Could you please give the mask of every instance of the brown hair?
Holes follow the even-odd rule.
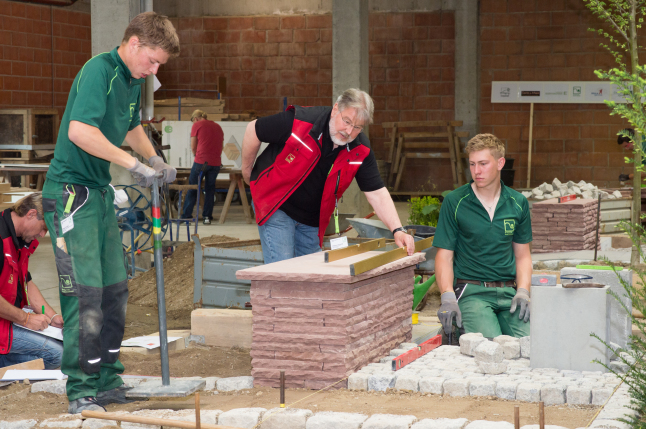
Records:
[[[175,29],[170,21],[166,16],[158,14],[154,12],[145,12],[136,16],[130,23],[125,31],[122,43],[127,43],[134,35],[138,38],[141,46],[147,47],[152,49],[159,48],[168,54],[170,58],[178,57],[180,50],[179,39]]]
[[[39,192],[34,192],[24,197],[15,203],[12,209],[19,217],[25,217],[30,210],[35,209],[37,212],[37,220],[44,220],[43,212],[42,199],[42,194]]]
[[[470,139],[466,147],[466,151],[467,155],[473,152],[477,152],[485,149],[489,149],[492,156],[497,159],[504,157],[505,153],[505,146],[497,137],[492,134],[479,134]]]

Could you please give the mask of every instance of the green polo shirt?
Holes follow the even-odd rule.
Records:
[[[495,211],[493,222],[471,188],[471,182],[449,193],[442,203],[433,246],[454,251],[454,277],[467,280],[496,281],[514,280],[516,276],[515,256],[512,247],[512,243],[524,244],[532,241],[531,218],[527,200],[523,195],[501,183],[501,194]]]
[[[110,162],[91,155],[79,148],[69,139],[68,134],[70,121],[78,121],[98,128],[109,141],[117,147],[121,146],[128,132],[140,124],[139,117],[141,86],[145,79],[134,79],[115,48],[110,52],[99,54],[85,63],[73,82],[64,114],[61,123],[53,159],[46,178],[58,182],[71,183],[96,188],[106,187],[111,181],[109,170]]]

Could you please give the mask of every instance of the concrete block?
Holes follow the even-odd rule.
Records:
[[[501,345],[505,344],[505,343],[510,341],[517,340],[517,339],[511,336],[505,335],[501,335],[493,338],[493,342],[497,343]]]
[[[470,380],[456,378],[447,380],[443,383],[444,394],[449,396],[462,397],[470,396],[469,388],[470,384]]]
[[[222,378],[218,377],[206,377],[204,379],[206,383],[204,388],[203,390],[207,391],[211,391],[216,389],[216,385],[218,380]]]
[[[261,417],[266,410],[263,408],[241,408],[235,409],[220,414],[218,418],[218,425],[235,427],[240,428],[246,428],[250,429],[255,427],[258,423]]]
[[[620,297],[621,303],[611,296],[610,298],[609,329],[609,341],[617,344],[624,349],[629,345],[629,337],[632,332],[631,320],[630,313],[626,313],[621,304],[622,302],[631,312],[632,304],[630,298],[626,296],[626,292],[617,276],[630,285],[632,285],[632,270],[623,270],[616,273],[611,270],[588,270],[572,268],[563,268],[561,271],[561,276],[569,274],[580,274],[592,276],[591,282],[600,283],[609,286],[612,291]]]
[[[466,333],[468,334],[461,335],[459,339],[460,349],[460,353],[466,355],[470,356],[474,356],[475,352],[475,348],[481,343],[487,340],[483,337],[481,333]]]
[[[191,334],[190,330],[167,330],[167,337],[179,337],[179,339],[169,342],[168,347],[169,351],[173,351],[182,350],[188,347],[189,341]],[[159,349],[149,349],[142,347],[120,347],[120,353],[137,353],[147,355],[159,355]],[[156,332],[146,336],[155,337],[159,337],[159,332]]]
[[[475,349],[475,357],[477,362],[494,363],[501,363],[503,360],[503,352],[502,347],[498,344],[492,341],[487,341],[480,343]]]
[[[453,419],[443,418],[438,419],[424,419],[412,425],[410,429],[462,429],[466,426],[469,421],[465,418]]]
[[[40,423],[40,427],[68,428],[78,428],[82,427],[83,421],[82,419],[76,418],[76,415],[71,418],[53,418],[47,419]]]
[[[495,363],[483,362],[478,362],[479,368],[486,374],[496,375],[501,374],[506,372],[508,365],[506,362]]]
[[[512,400],[516,400],[516,393],[519,382],[515,381],[499,381],[496,385],[496,396],[501,399]]]
[[[398,348],[396,349],[392,349],[389,354],[390,357],[395,357],[399,356],[408,351],[407,349]]]
[[[393,373],[375,373],[370,376],[368,380],[368,390],[381,391],[385,391],[390,388],[395,388],[396,375]]]
[[[528,382],[518,384],[516,395],[516,400],[520,401],[529,402],[540,402],[541,384]]]
[[[596,405],[600,406],[605,404],[605,403],[612,394],[614,389],[609,387],[604,387],[602,388],[596,388],[592,389],[592,402],[591,400],[592,405]]]
[[[469,390],[470,396],[496,396],[496,382],[483,377],[479,379],[471,379],[470,381]]]
[[[417,420],[416,416],[408,415],[375,414],[368,418],[361,427],[363,429],[409,429],[411,424]]]
[[[550,384],[542,386],[540,396],[542,401],[547,405],[560,405],[566,403],[566,387],[562,385],[554,384]]]
[[[512,423],[500,421],[494,422],[490,421],[479,420],[469,423],[464,429],[514,429],[514,425]]]
[[[195,411],[189,409],[185,410],[174,411],[170,416],[166,418],[170,419],[182,421],[195,422]],[[200,415],[201,423],[206,424],[217,424],[218,415],[222,414],[222,410],[201,410]],[[122,421],[121,425],[122,429],[124,428],[124,424]],[[147,410],[150,411],[157,411],[155,410]]]
[[[521,349],[521,357],[529,359],[530,357],[530,347],[531,341],[530,336],[525,336],[527,337],[523,337],[519,338],[519,341]]]
[[[599,288],[563,288],[562,286],[544,287],[537,286],[532,289],[530,339],[531,349],[541,351],[532,353],[530,360],[531,368],[556,368],[560,370],[603,370],[603,366],[593,362],[594,359],[609,364],[609,351],[600,341],[589,335],[595,332],[603,341],[608,341],[609,329],[608,319],[605,315],[609,314],[611,296],[607,294],[609,287]]]
[[[224,391],[222,392],[248,389],[253,389],[253,377],[249,376],[241,376],[239,377],[235,377],[221,378],[216,381],[216,387],[218,391]]]
[[[570,405],[590,405],[592,396],[591,389],[586,387],[578,387],[570,386],[567,390],[567,403]]]
[[[263,421],[259,428],[262,429],[305,429],[307,419],[313,415],[312,411],[305,409],[279,408],[275,408],[267,411],[263,416]]]
[[[509,341],[505,342],[502,346],[503,350],[503,357],[508,360],[513,359],[517,359],[521,357],[521,347],[519,339],[514,339],[514,341]]]
[[[363,414],[353,413],[331,412],[319,412],[307,420],[306,425],[306,429],[327,429],[331,428],[340,429],[359,429],[364,421],[369,417]]]
[[[31,385],[31,393],[41,392],[45,392],[60,395],[66,395],[66,380],[48,380],[46,381],[37,382]]]
[[[442,377],[421,377],[419,384],[419,391],[425,393],[429,393],[441,395],[444,393],[443,385],[446,379]]]
[[[368,380],[372,374],[369,373],[353,373],[348,379],[348,390],[368,390]]]
[[[108,426],[118,426],[118,422],[113,420],[107,420],[90,418],[84,420],[82,427],[84,429],[97,429]],[[5,428],[8,429],[19,429],[17,428]]]
[[[399,347],[401,349],[410,350],[418,347],[418,345],[417,343],[409,342],[411,343],[407,342],[405,343],[401,343]]]
[[[37,425],[37,420],[31,419],[26,420],[8,421],[0,421],[0,429],[28,429],[32,428]]]
[[[210,345],[224,347],[234,347],[251,348],[252,336],[252,312],[248,310],[224,309],[197,309],[192,311],[191,316],[191,335],[203,336],[206,345]]]
[[[408,374],[404,373],[397,376],[395,384],[395,389],[400,390],[411,391],[415,392],[419,391],[419,385],[420,377],[415,374]]]

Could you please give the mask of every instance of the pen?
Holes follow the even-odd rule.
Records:
[[[45,307],[46,306],[42,305],[42,314],[45,315]]]

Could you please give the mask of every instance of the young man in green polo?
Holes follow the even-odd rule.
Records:
[[[489,339],[504,334],[519,338],[529,335],[530,299],[529,292],[531,283],[532,265],[529,244],[532,240],[530,213],[526,197],[501,183],[500,172],[504,165],[504,145],[492,134],[479,134],[469,141],[466,147],[473,181],[447,194],[441,207],[438,225],[433,245],[438,248],[435,263],[437,280],[441,294],[441,304],[438,315],[447,336],[451,331],[454,322],[467,333],[478,332]]]
[[[140,123],[139,111],[142,85],[147,75],[156,74],[160,65],[179,54],[179,41],[174,28],[166,17],[149,12],[139,15],[128,25],[121,45],[109,52],[98,54],[85,64],[74,80],[61,124],[54,156],[43,191],[43,203],[46,223],[52,238],[59,277],[60,301],[65,326],[62,370],[67,376],[67,391],[70,413],[78,413],[84,410],[103,411],[106,404],[125,401],[126,389],[120,376],[124,368],[118,357],[124,331],[128,291],[122,246],[113,203],[114,192],[110,185],[110,162],[130,170],[140,186],[151,186],[154,175],[161,172],[166,182],[175,180],[176,171],[157,156]],[[150,163],[150,168],[119,148],[124,141]]]

